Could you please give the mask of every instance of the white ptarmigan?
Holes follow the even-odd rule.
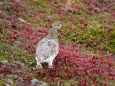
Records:
[[[45,63],[44,62],[48,63],[48,67],[51,68],[53,68],[53,61],[54,59],[57,55],[59,51],[59,45],[57,37],[57,31],[60,27],[61,29],[61,24],[60,23],[57,23],[53,24],[51,29],[49,30],[49,34],[40,41],[37,45],[36,52],[36,56],[37,66],[35,67],[39,68],[43,68],[42,67],[41,63]]]

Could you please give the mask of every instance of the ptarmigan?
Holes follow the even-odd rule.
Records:
[[[39,68],[43,68],[42,67],[41,63],[45,63],[44,62],[48,63],[48,67],[51,68],[53,68],[53,61],[54,59],[57,55],[59,51],[59,45],[57,37],[57,31],[60,27],[61,29],[61,24],[57,23],[53,24],[51,29],[49,30],[49,34],[40,41],[37,45],[36,52],[36,56],[37,66],[35,67]]]

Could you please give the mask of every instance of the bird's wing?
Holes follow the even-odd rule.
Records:
[[[57,55],[59,47],[58,42],[56,39],[45,39],[45,38],[39,42],[37,46],[36,53],[36,54],[41,56],[44,57],[48,58],[49,57],[55,54],[56,53]]]

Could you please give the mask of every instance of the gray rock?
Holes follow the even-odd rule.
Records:
[[[3,64],[7,64],[10,63],[6,60],[2,60],[1,63]]]
[[[11,84],[13,84],[13,80],[11,79],[7,79],[7,83],[8,82]]]
[[[14,61],[14,64],[20,65],[21,67],[25,67],[25,65],[24,64],[17,61]]]
[[[48,86],[48,84],[46,82],[40,81],[34,78],[31,80],[31,85],[42,86]]]
[[[12,85],[6,84],[4,85],[6,86],[10,86]]]

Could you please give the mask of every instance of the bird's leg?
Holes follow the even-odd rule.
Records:
[[[42,65],[40,63],[38,64],[37,62],[36,68],[38,69],[42,69]]]
[[[48,66],[49,68],[53,68],[53,59],[50,59],[48,62]]]
[[[36,58],[37,63],[36,68],[38,69],[42,69],[42,65],[39,63],[41,63],[37,57]]]
[[[53,64],[50,64],[49,62],[48,66],[49,68],[53,68]]]

